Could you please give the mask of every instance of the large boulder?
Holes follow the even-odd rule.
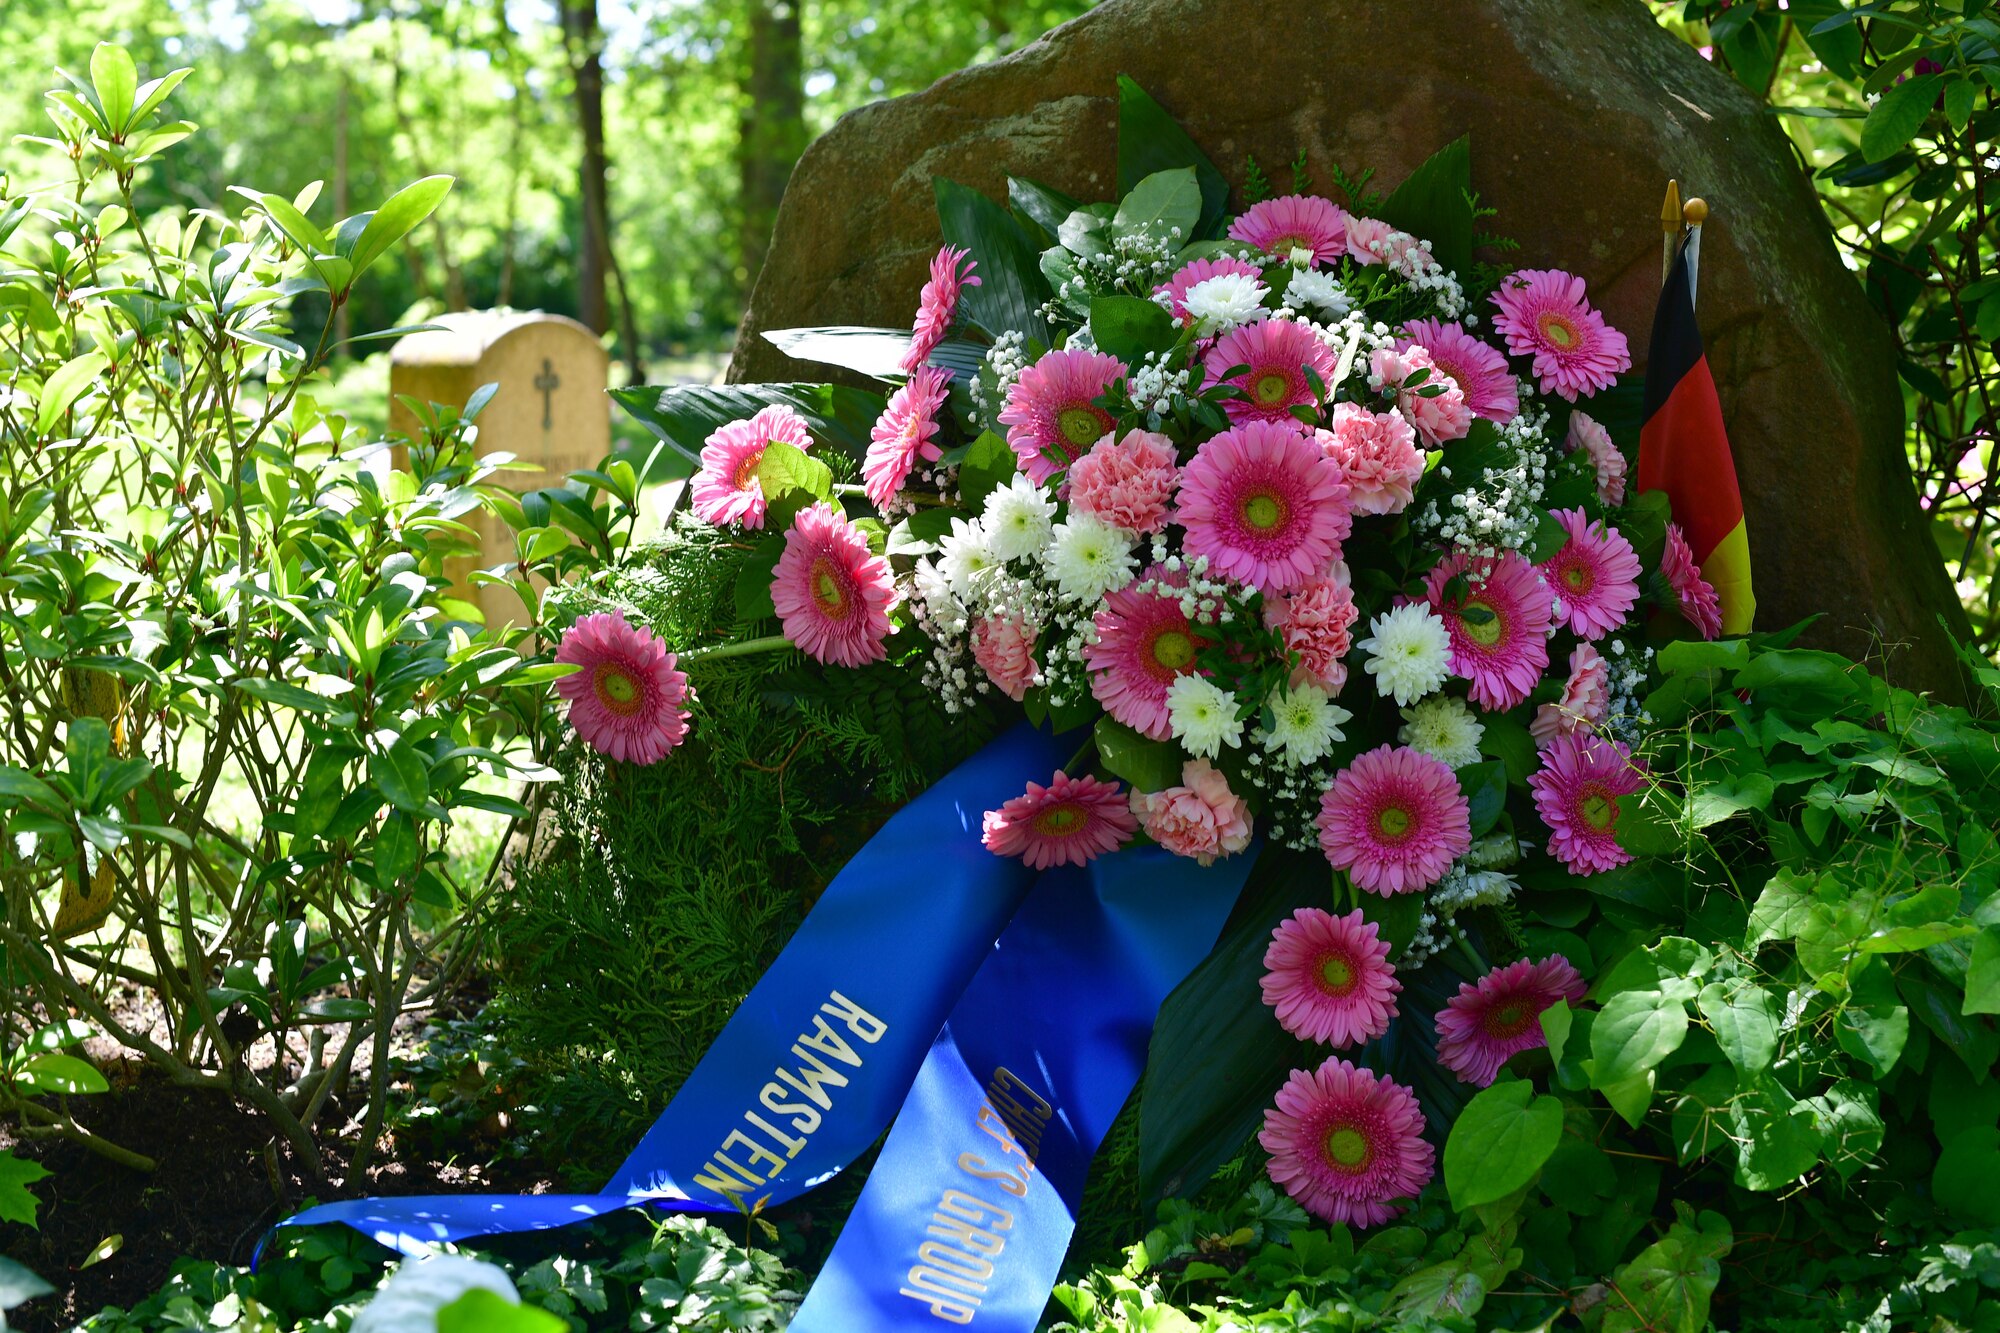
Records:
[[[1551,263],[1577,271],[1641,357],[1659,282],[1659,202],[1669,174],[1713,205],[1701,262],[1699,310],[1742,481],[1764,629],[1827,612],[1812,638],[1855,656],[1891,655],[1887,671],[1898,682],[1957,693],[1960,678],[1938,617],[1962,625],[1962,614],[1920,517],[1902,449],[1902,413],[1889,334],[1840,260],[1814,195],[1774,120],[1730,79],[1658,27],[1641,0],[1430,0],[1423,4],[1320,0],[1276,8],[1248,0],[1112,0],[1006,59],[948,77],[926,91],[852,112],[809,148],[792,177],[730,371],[737,381],[812,377],[759,337],[767,329],[820,324],[906,325],[939,235],[930,181],[940,174],[1005,200],[1008,174],[1031,177],[1083,199],[1108,199],[1115,190],[1116,74],[1128,73],[1167,107],[1235,184],[1251,156],[1282,184],[1298,150],[1323,190],[1335,164],[1392,186],[1439,146],[1470,130],[1475,186],[1528,267]]]

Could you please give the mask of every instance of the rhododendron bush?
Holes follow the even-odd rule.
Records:
[[[1717,644],[1718,608],[1661,496],[1636,493],[1626,473],[1635,419],[1631,348],[1559,256],[1482,235],[1466,140],[1448,146],[1387,195],[1348,175],[1279,195],[1254,167],[1242,199],[1148,97],[1125,85],[1117,201],[1076,201],[1031,180],[1010,181],[1007,207],[943,179],[935,184],[944,242],[913,301],[912,331],[829,327],[768,335],[801,360],[841,367],[878,388],[800,384],[620,391],[621,402],[695,466],[676,524],[749,552],[733,588],[738,625],[719,641],[664,643],[611,608],[561,626],[572,722],[583,740],[623,762],[664,762],[703,726],[699,662],[763,652],[804,654],[828,680],[887,663],[963,719],[1010,717],[1075,738],[1072,760],[1022,789],[989,793],[983,844],[1034,869],[1079,864],[1146,842],[1202,865],[1255,857],[1249,884],[1219,945],[1162,1011],[1145,1086],[1137,1171],[1148,1197],[1189,1193],[1251,1142],[1269,1179],[1321,1222],[1388,1225],[1438,1186],[1508,1251],[1524,1191],[1567,1152],[1554,1203],[1580,1219],[1610,1209],[1608,1141],[1634,1134],[1628,1155],[1655,1163],[1654,1098],[1678,1087],[1667,1161],[1736,1157],[1735,1186],[1765,1191],[1871,1159],[1883,1122],[1853,1081],[1756,1069],[1745,1024],[1776,1034],[1815,1004],[1809,995],[1766,1009],[1737,917],[1707,941],[1684,938],[1695,908],[1661,917],[1659,855],[1682,849],[1688,832],[1770,804],[1779,776],[1696,811],[1686,762],[1662,766],[1653,699],[1665,649],[1717,709],[1762,706],[1757,684],[1717,691],[1717,671],[1767,660],[1770,688],[1807,669],[1782,637]],[[1727,1058],[1690,1085],[1671,1074],[1692,1006]],[[1662,1177],[1653,1163],[1632,1231],[1608,1222],[1588,1271],[1609,1272],[1653,1208]],[[1705,1255],[1728,1249],[1729,1224],[1692,1214],[1677,1223]],[[1816,984],[1841,1022],[1860,972]],[[1832,789],[1806,806],[1866,822]],[[1487,1289],[1521,1260],[1466,1271]],[[1948,945],[1979,929],[1952,925],[1924,937]],[[1852,1039],[1874,1061],[1881,1033]]]

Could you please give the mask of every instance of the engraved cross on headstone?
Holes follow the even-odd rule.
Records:
[[[552,429],[552,394],[560,385],[562,380],[554,372],[551,358],[544,357],[542,371],[533,381],[533,386],[541,392],[544,399],[542,426],[544,430]]]

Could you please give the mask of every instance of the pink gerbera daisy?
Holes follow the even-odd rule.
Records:
[[[1317,408],[1320,393],[1329,386],[1336,366],[1332,353],[1307,326],[1292,321],[1265,319],[1236,328],[1223,336],[1204,358],[1208,387],[1227,382],[1243,392],[1222,404],[1233,423],[1255,420],[1277,422],[1298,430],[1300,422],[1291,409],[1298,406]],[[1239,366],[1248,368],[1224,381],[1223,375]],[[1316,390],[1306,372],[1310,367],[1321,388]]]
[[[1068,477],[1070,509],[1135,534],[1147,534],[1165,528],[1170,501],[1179,476],[1178,457],[1172,441],[1166,435],[1134,429],[1116,441],[1107,436],[1071,465]]]
[[[1504,1062],[1519,1052],[1547,1047],[1546,1038],[1538,1019],[1559,1000],[1575,1003],[1584,997],[1587,987],[1573,967],[1561,955],[1553,955],[1537,963],[1524,960],[1491,971],[1475,984],[1462,983],[1457,994],[1436,1017],[1439,1062],[1465,1082],[1481,1087],[1491,1086]]]
[[[1405,325],[1406,337],[1395,344],[1399,352],[1417,344],[1427,350],[1437,371],[1453,380],[1462,391],[1464,402],[1473,415],[1504,425],[1519,414],[1518,385],[1503,353],[1477,338],[1458,323],[1423,318]]]
[[[700,454],[700,468],[690,482],[691,507],[698,518],[717,526],[739,525],[754,529],[763,527],[766,502],[757,474],[767,445],[778,441],[806,451],[813,446],[806,422],[795,410],[780,404],[767,406],[747,420],[724,424],[708,437]]]
[[[890,631],[889,612],[896,601],[892,573],[886,560],[870,551],[866,536],[840,513],[822,502],[799,512],[786,536],[785,547],[774,569],[771,598],[787,638],[816,661],[853,668],[886,658],[884,643]]]
[[[1427,349],[1410,343],[1401,351],[1391,347],[1378,348],[1370,357],[1371,382],[1395,395],[1395,407],[1429,447],[1435,448],[1468,434],[1473,417],[1459,384],[1439,371]]]
[[[1047,787],[1030,781],[1024,795],[1008,800],[1000,809],[984,812],[982,842],[995,855],[1020,857],[1030,869],[1041,870],[1057,865],[1083,865],[1099,855],[1115,850],[1133,837],[1138,824],[1120,784],[1103,782],[1091,776],[1072,777],[1058,770]]]
[[[1425,455],[1417,448],[1413,428],[1400,413],[1373,413],[1355,402],[1336,402],[1329,412],[1329,425],[1315,434],[1325,453],[1340,464],[1350,490],[1349,507],[1357,515],[1393,514],[1400,512],[1413,501],[1413,489],[1425,471]]]
[[[1597,493],[1601,502],[1608,506],[1617,506],[1624,503],[1628,462],[1605,428],[1591,417],[1579,410],[1571,413],[1565,444],[1569,451],[1583,450],[1595,469],[1597,476]]]
[[[1395,1218],[1403,1209],[1395,1202],[1418,1195],[1435,1175],[1435,1150],[1422,1136],[1424,1116],[1413,1094],[1402,1085],[1334,1056],[1315,1071],[1293,1071],[1266,1114],[1258,1141],[1271,1156],[1267,1169],[1270,1178],[1306,1209],[1326,1221],[1371,1227]]]
[[[1542,753],[1542,767],[1528,779],[1537,810],[1550,832],[1549,852],[1574,874],[1585,875],[1608,871],[1633,859],[1619,844],[1615,836],[1620,798],[1638,791],[1643,784],[1643,773],[1624,744],[1608,736],[1574,733],[1555,737]]]
[[[1328,569],[1353,526],[1340,466],[1325,455],[1316,441],[1290,423],[1244,421],[1204,442],[1183,471],[1175,518],[1184,525],[1186,551],[1209,558],[1210,570],[1268,592],[1288,591]]]
[[[900,364],[903,371],[913,373],[924,364],[949,331],[954,319],[962,288],[982,286],[982,279],[972,273],[977,264],[965,249],[946,246],[932,259],[929,280],[922,289],[910,346]]]
[[[1283,1030],[1301,1039],[1344,1047],[1370,1041],[1387,1033],[1402,985],[1388,961],[1389,945],[1358,908],[1342,918],[1317,908],[1301,908],[1276,928],[1262,963],[1267,970],[1261,981],[1264,1002],[1273,1008]]]
[[[1574,648],[1569,659],[1570,671],[1559,701],[1541,704],[1529,728],[1538,748],[1545,748],[1559,735],[1591,731],[1603,723],[1609,713],[1609,671],[1607,662],[1593,645],[1584,642]]]
[[[1155,740],[1168,740],[1171,734],[1167,695],[1176,678],[1199,670],[1196,657],[1209,642],[1196,633],[1182,607],[1179,593],[1186,580],[1154,566],[1136,582],[1108,594],[1094,621],[1097,639],[1083,648],[1093,695],[1110,716]]]
[[[892,394],[871,432],[871,443],[864,461],[863,474],[867,498],[879,509],[886,508],[902,488],[917,461],[936,461],[942,454],[935,438],[940,428],[939,414],[947,399],[951,375],[949,371],[935,366],[916,369],[909,381]]]
[[[1155,288],[1155,294],[1168,296],[1170,310],[1177,322],[1186,323],[1190,318],[1186,306],[1186,298],[1190,289],[1202,282],[1218,276],[1231,275],[1262,281],[1263,271],[1257,266],[1230,256],[1221,256],[1213,258],[1197,258],[1178,269],[1167,282]]]
[[[1513,708],[1525,700],[1549,665],[1547,635],[1552,623],[1553,598],[1531,563],[1511,550],[1493,561],[1459,553],[1433,567],[1426,579],[1426,601],[1447,626],[1451,641],[1451,671],[1471,682],[1470,697],[1477,705],[1492,712]],[[1466,590],[1462,596],[1452,596],[1451,584],[1464,574]]]
[[[1348,675],[1344,660],[1352,645],[1350,628],[1359,615],[1352,596],[1349,570],[1343,561],[1335,561],[1328,573],[1314,576],[1287,594],[1266,596],[1264,607],[1266,626],[1276,631],[1287,655],[1296,654],[1298,659],[1290,678],[1291,685],[1314,684],[1332,694],[1339,693]]]
[[[648,765],[664,757],[685,739],[689,714],[684,708],[689,693],[687,677],[677,669],[675,654],[647,629],[630,625],[620,611],[583,615],[563,634],[554,661],[581,669],[554,682],[557,693],[569,702],[568,721],[588,745],[613,759]]]
[[[1703,577],[1683,532],[1678,524],[1670,522],[1667,526],[1661,571],[1683,617],[1709,641],[1721,634],[1721,617],[1719,599],[1715,589]]]
[[[1127,376],[1127,367],[1117,358],[1092,350],[1066,349],[1048,352],[1015,380],[997,420],[1008,428],[1007,438],[1029,479],[1040,486],[1103,437],[1115,425],[1112,415],[1094,402]]]
[[[1255,203],[1231,224],[1228,238],[1245,242],[1278,259],[1289,259],[1296,248],[1312,251],[1312,264],[1329,263],[1345,254],[1348,213],[1328,200],[1316,196],[1292,195]]]
[[[1541,391],[1557,393],[1570,403],[1609,387],[1632,363],[1626,338],[1588,304],[1583,278],[1558,270],[1520,270],[1506,278],[1491,297],[1501,312],[1494,321],[1512,354],[1531,357]]]
[[[1591,522],[1581,508],[1552,511],[1569,537],[1563,546],[1539,567],[1544,579],[1562,601],[1561,619],[1582,639],[1595,642],[1622,625],[1638,600],[1641,565],[1629,541],[1617,529],[1601,522]]]
[[[1334,867],[1348,871],[1357,886],[1384,896],[1417,891],[1436,883],[1470,846],[1469,804],[1451,768],[1440,760],[1407,747],[1384,745],[1361,755],[1337,775],[1322,799],[1317,823],[1321,847]]]

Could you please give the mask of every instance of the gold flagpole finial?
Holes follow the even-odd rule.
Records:
[[[1689,198],[1679,211],[1680,220],[1692,227],[1702,227],[1708,218],[1709,207],[1705,200],[1699,197]]]
[[[1662,282],[1663,286],[1671,271],[1676,241],[1683,223],[1683,209],[1677,180],[1669,178],[1660,218],[1663,235]]]

